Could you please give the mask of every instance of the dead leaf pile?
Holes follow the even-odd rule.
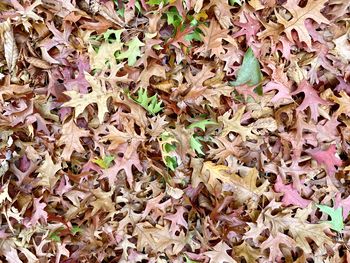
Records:
[[[350,42],[349,1],[329,0],[209,0],[205,1],[181,0],[103,0],[2,0],[0,7],[0,261],[13,263],[28,262],[187,262],[224,263],[241,262],[350,262],[350,158]]]

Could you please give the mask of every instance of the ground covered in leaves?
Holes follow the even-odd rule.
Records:
[[[0,261],[13,263],[26,262],[201,262],[220,263],[229,262],[349,262],[350,217],[349,160],[350,142],[350,89],[349,0],[148,0],[99,0],[1,0],[0,8]]]

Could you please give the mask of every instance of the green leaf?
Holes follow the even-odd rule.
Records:
[[[199,128],[203,130],[204,132],[205,130],[207,125],[216,124],[218,124],[214,121],[209,119],[204,119],[206,120],[203,120],[193,123],[187,127],[190,129]]]
[[[202,150],[202,145],[200,141],[198,140],[204,140],[204,138],[200,136],[193,134],[190,139],[190,145],[193,150],[198,154],[200,154],[204,155],[204,153]],[[189,129],[193,129],[198,128],[204,131],[206,130],[206,126],[209,125],[218,124],[214,121],[209,119],[205,119],[205,120],[198,121],[193,123],[186,128]]]
[[[203,40],[201,36],[202,31],[201,33],[200,29],[197,28],[193,30],[194,31],[188,34],[185,37],[184,36],[185,40],[190,41],[194,40],[196,41],[203,42]]]
[[[163,132],[158,140],[160,145],[160,149],[162,154],[162,157],[163,161],[167,167],[173,171],[178,167],[178,163],[177,161],[176,154],[175,149],[176,151],[176,145],[173,145],[177,142],[176,140],[172,134],[168,132]]]
[[[230,84],[234,86],[238,86],[243,84],[247,84],[249,86],[254,86],[259,84],[262,80],[262,73],[261,73],[259,61],[255,58],[254,54],[251,48],[248,48],[248,49],[244,56],[242,64],[238,72],[236,81],[230,82]],[[262,88],[260,84],[255,90],[256,94],[262,95]]]
[[[82,229],[78,226],[73,226],[71,230],[71,233],[74,235],[80,232],[82,232]]]
[[[59,235],[60,235],[61,231],[65,230],[63,229],[65,228],[61,227],[59,228],[55,231],[53,232],[48,236],[52,241],[59,242],[61,241],[61,239]]]
[[[147,2],[146,3],[152,6],[153,5],[160,5],[162,3],[167,4],[168,2],[168,0],[150,0]]]
[[[198,261],[194,261],[190,259],[187,255],[184,255],[186,261],[184,262],[189,263],[198,263]]]
[[[317,206],[320,210],[321,211],[327,214],[331,217],[331,221],[326,221],[331,225],[331,229],[332,229],[338,232],[342,231],[344,228],[344,226],[342,214],[342,207],[339,207],[336,209],[333,208],[325,205],[317,205]]]
[[[128,64],[129,66],[133,66],[136,62],[137,61],[137,57],[139,57],[141,56],[141,52],[140,47],[144,46],[145,44],[141,42],[138,38],[139,37],[135,37],[125,45],[128,46],[128,50],[119,54],[117,57],[118,60],[121,60],[127,58],[128,60]]]
[[[104,33],[103,34],[103,38],[110,43],[117,42],[121,42],[121,35],[124,31],[124,29],[117,30],[113,30],[109,29]]]
[[[58,233],[54,232],[55,233],[52,233],[49,237],[52,241],[59,242],[61,241],[60,236],[59,237]]]
[[[175,7],[171,7],[170,9],[165,12],[165,13],[167,17],[167,21],[168,25],[173,25],[174,27],[178,27],[182,22],[183,21],[182,17],[178,12],[178,11]]]
[[[177,167],[178,166],[176,157],[174,156],[166,156],[165,159],[165,163],[167,167],[173,171],[175,171],[175,170]]]
[[[198,140],[203,137],[199,136],[192,135],[190,139],[190,145],[191,147],[196,153],[204,155],[204,151],[203,153],[202,148],[203,147],[200,141]]]
[[[97,164],[103,169],[107,169],[111,166],[110,165],[115,158],[114,156],[107,155],[102,158],[93,160],[93,162]]]
[[[162,110],[164,108],[161,106],[162,102],[163,101],[158,101],[157,96],[156,94],[151,97],[148,97],[147,90],[147,89],[140,88],[138,91],[138,96],[136,100],[133,100],[143,107],[150,113],[153,115],[154,115]]]
[[[231,0],[229,1],[230,5],[234,6],[232,5],[237,4],[241,6],[242,6],[242,4],[241,0]]]

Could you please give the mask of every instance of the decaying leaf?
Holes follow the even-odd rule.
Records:
[[[4,53],[6,60],[8,68],[11,72],[13,71],[16,65],[18,57],[18,50],[16,42],[13,31],[13,28],[9,19],[7,21],[0,23],[0,39],[4,49]]]
[[[350,147],[349,1],[335,0],[211,0],[207,1],[157,0],[1,0],[0,8],[0,262],[123,262],[191,263],[276,262],[349,262],[350,197],[349,193]]]

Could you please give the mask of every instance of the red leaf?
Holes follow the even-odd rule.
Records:
[[[336,170],[335,166],[341,166],[342,162],[340,158],[336,156],[336,147],[333,143],[327,150],[321,150],[318,148],[305,151],[314,159],[320,164],[324,165],[328,174],[328,175],[332,176],[335,174]]]
[[[284,193],[283,199],[282,200],[283,204],[287,206],[290,205],[295,205],[299,206],[303,208],[307,207],[311,201],[305,199],[301,197],[297,190],[293,188],[292,184],[288,184],[288,185],[283,184],[282,178],[281,178],[278,174],[276,182],[274,186],[275,191],[276,191],[280,193]]]

